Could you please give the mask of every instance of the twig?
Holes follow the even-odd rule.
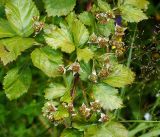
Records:
[[[89,0],[86,7],[86,11],[90,11],[92,7],[92,4],[93,0]]]

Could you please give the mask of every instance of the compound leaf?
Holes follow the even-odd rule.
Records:
[[[35,16],[39,16],[39,12],[34,3],[32,0],[11,0],[7,2],[6,5],[5,9],[7,18],[11,26],[16,33],[20,36],[27,37],[33,33],[33,29],[32,24],[33,26],[33,22],[32,18]]]
[[[55,120],[59,120],[69,117],[69,114],[68,109],[63,106],[60,105],[58,108],[58,109],[56,112],[55,111],[53,116]]]
[[[146,0],[125,0],[124,3],[125,4],[129,4],[137,7],[138,8],[143,9],[147,9],[149,2]]]
[[[21,55],[21,51],[22,52],[31,47],[35,42],[35,40],[31,38],[26,38],[16,37],[12,37],[14,38],[9,38],[0,40],[0,57],[4,65],[8,64],[8,63],[13,61],[16,60],[19,55]]]
[[[80,46],[85,44],[87,41],[89,37],[89,33],[87,29],[81,21],[77,19],[76,18],[73,22],[72,26],[71,26],[74,39],[74,44],[75,42],[76,46]]]
[[[10,25],[8,21],[4,19],[0,19],[0,38],[11,37],[15,36],[16,35],[12,28],[11,29]]]
[[[118,90],[109,86],[110,85],[102,84],[98,84],[93,86],[94,95],[95,99],[99,101],[103,108],[107,110],[112,110],[117,109],[122,107],[122,100],[117,96]]]
[[[68,53],[70,53],[74,51],[75,50],[75,46],[73,42],[72,36],[69,30],[66,26],[61,24],[61,28],[55,27],[57,26],[51,25],[47,26],[45,30],[44,29],[45,33],[45,39],[48,45],[54,49],[62,48],[61,49],[62,51]]]
[[[80,20],[80,21],[86,25],[90,26],[94,25],[94,17],[90,12],[86,12],[86,11],[82,13],[78,16]]]
[[[100,34],[106,37],[108,37],[113,31],[114,33],[115,24],[114,26],[114,22],[111,18],[111,20],[109,20],[107,24],[101,24],[97,23],[97,29]]]
[[[83,49],[79,49],[78,47],[77,52],[77,57],[79,61],[84,60],[84,62],[88,63],[90,60],[91,59],[93,58],[94,53],[87,47]]]
[[[8,71],[6,76],[5,77],[3,82],[4,90],[6,94],[7,97],[11,100],[16,99],[28,91],[29,88],[31,83],[31,70],[27,67],[18,67],[14,68]]]
[[[141,9],[134,7],[131,5],[122,5],[120,8],[120,9],[122,13],[122,17],[125,21],[130,22],[139,22],[145,19],[147,19],[147,17],[143,12]]]
[[[126,85],[130,84],[134,81],[135,75],[129,68],[123,65],[119,64],[118,64],[113,68],[113,72],[102,82],[104,82],[114,87],[122,87]]]
[[[125,127],[121,124],[116,122],[110,122],[108,123],[107,123],[103,125],[91,125],[86,128],[84,133],[84,137],[103,137],[105,135],[107,137],[128,137],[128,132]]]
[[[102,0],[98,0],[98,5],[101,10],[106,11],[106,12],[111,11],[111,9],[110,5],[106,2]]]
[[[66,88],[61,84],[55,83],[51,83],[48,88],[45,89],[45,98],[49,100],[55,99],[60,97],[63,96],[66,90]]]
[[[35,67],[39,68],[41,70],[47,75],[50,77],[55,77],[60,76],[60,74],[58,70],[59,66],[59,65],[63,64],[62,59],[62,53],[60,51],[56,51],[52,49],[49,47],[45,47],[43,48],[38,48],[34,50],[31,54],[32,61]]]
[[[43,1],[45,5],[46,10],[48,14],[48,16],[57,16],[55,15],[59,16],[66,15],[71,11],[72,11],[76,3],[76,0],[43,0]]]

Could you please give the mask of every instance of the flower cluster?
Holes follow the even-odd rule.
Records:
[[[109,11],[110,12],[104,12],[96,13],[96,18],[100,24],[107,24],[110,20],[111,19],[115,18],[115,14],[114,16],[113,12]]]
[[[125,36],[124,30],[125,32],[126,28],[124,28],[116,24],[115,29],[115,34],[113,35],[111,41],[110,39],[110,44],[113,50],[115,50],[115,54],[118,56],[124,55],[123,54],[125,50],[124,46],[124,42],[122,41],[123,39],[124,34]]]
[[[39,22],[39,17],[35,16],[32,18],[33,22],[33,28],[35,32],[35,36],[36,35],[44,28],[44,22],[40,21]]]
[[[52,101],[49,101],[45,103],[43,109],[42,107],[43,116],[48,118],[49,120],[53,121],[54,119],[54,115],[53,117],[54,113],[55,111],[56,113],[57,109]]]

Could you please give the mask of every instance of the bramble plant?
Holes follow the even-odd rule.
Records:
[[[85,8],[77,8],[84,2],[73,0],[43,0],[44,9],[38,4],[31,0],[0,0],[1,5],[5,8],[5,15],[0,17],[0,58],[6,70],[9,70],[3,80],[3,88],[6,95],[9,100],[15,100],[19,98],[31,88],[35,78],[32,82],[32,74],[36,72],[39,77],[45,77],[48,81],[43,83],[45,88],[44,91],[44,97],[46,100],[42,109],[43,116],[51,122],[55,127],[59,127],[54,135],[62,137],[111,137],[128,137],[127,129],[120,123],[116,119],[119,113],[119,109],[126,106],[123,103],[124,87],[133,83],[135,76],[134,72],[130,68],[131,57],[133,46],[135,40],[136,24],[141,21],[148,18],[144,13],[148,6],[149,2],[145,0],[140,1],[136,0],[122,0],[114,1],[96,0],[94,1],[90,0],[85,4]],[[131,41],[126,45],[125,37],[126,33],[131,35]],[[128,60],[126,65],[119,62],[124,58],[126,58],[125,54],[128,54]],[[133,34],[127,32],[131,30],[127,24],[134,24],[134,30]]]

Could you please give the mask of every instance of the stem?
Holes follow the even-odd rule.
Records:
[[[127,67],[129,68],[132,60],[132,56],[133,48],[136,36],[136,32],[137,26],[136,24],[133,35],[131,42],[130,51],[129,49],[129,54],[127,62]],[[125,87],[123,87],[121,91],[121,97],[123,100],[125,93]]]
[[[79,74],[77,72],[77,75],[76,73],[73,81],[73,85],[71,91],[72,102],[72,104],[75,96],[76,88],[76,87],[79,80]]]
[[[160,123],[160,121],[153,121],[141,120],[127,120],[123,121],[119,121],[119,122],[124,123]]]
[[[136,33],[137,26],[136,24],[135,28],[132,40],[130,49],[128,58],[127,62],[127,66],[129,69],[132,59],[132,55],[134,42],[135,41]]]
[[[82,92],[86,105],[89,106],[89,104],[87,98],[85,89],[84,89],[82,81],[80,81],[80,85],[82,90]]]

